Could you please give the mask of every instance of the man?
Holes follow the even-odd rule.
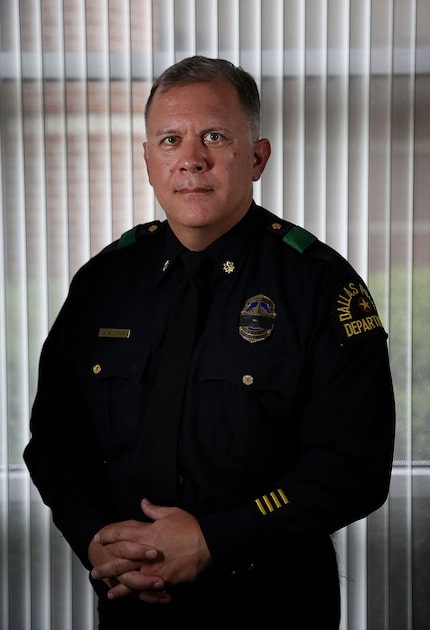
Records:
[[[89,572],[99,598],[100,628],[137,628],[153,621],[163,628],[178,620],[197,628],[228,623],[275,625],[294,629],[338,628],[340,616],[338,573],[330,534],[379,508],[387,498],[392,461],[394,430],[393,392],[384,329],[366,285],[344,258],[306,231],[254,204],[252,183],[261,177],[270,155],[270,142],[259,137],[260,107],[257,85],[249,74],[226,61],[195,56],[173,65],[154,83],[145,111],[147,131],[144,155],[150,182],[168,220],[137,226],[88,262],[74,277],[66,301],[45,342],[41,357],[39,383],[31,418],[32,437],[24,455],[33,480],[53,514],[54,521]],[[183,251],[205,252],[205,304],[190,361],[178,438],[173,440],[177,455],[170,455],[163,440],[176,435],[175,429],[160,428],[163,402],[152,402],[170,307],[184,273],[180,258]],[[174,469],[174,494],[162,495],[169,467]],[[170,380],[175,382],[183,361],[176,362]],[[165,396],[170,404],[170,382],[165,383]],[[174,317],[180,318],[180,306],[174,306]]]

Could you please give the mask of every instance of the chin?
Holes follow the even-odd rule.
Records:
[[[211,207],[207,207],[203,204],[195,204],[189,203],[183,208],[175,211],[174,216],[176,220],[184,225],[187,225],[191,227],[203,227],[217,221],[217,211]]]

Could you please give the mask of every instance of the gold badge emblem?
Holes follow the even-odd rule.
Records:
[[[275,306],[274,302],[269,298],[261,293],[248,299],[245,304],[240,315],[240,321],[239,332],[243,339],[251,343],[261,341],[269,337],[273,329],[276,317]]]

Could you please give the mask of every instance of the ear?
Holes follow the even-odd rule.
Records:
[[[257,181],[259,180],[265,168],[271,154],[271,148],[270,141],[265,138],[257,140],[254,144],[254,156],[253,171],[252,180]]]
[[[150,171],[149,166],[148,149],[148,145],[147,141],[144,141],[142,147],[143,145],[143,154],[149,181],[151,183]]]

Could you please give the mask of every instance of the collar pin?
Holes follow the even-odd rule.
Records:
[[[231,261],[225,261],[223,264],[223,271],[228,274],[233,273],[235,270],[235,266],[233,262]]]

